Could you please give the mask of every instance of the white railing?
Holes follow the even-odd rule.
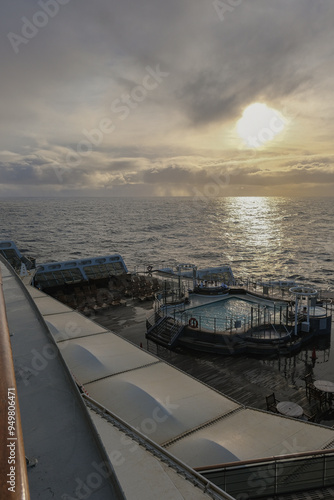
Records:
[[[282,300],[282,295],[286,294],[285,298],[286,304],[277,304],[273,303],[271,307],[261,304],[253,306],[251,313],[242,316],[239,314],[231,314],[224,317],[218,316],[210,317],[204,314],[198,314],[195,310],[191,311],[187,310],[187,305],[184,301],[179,304],[174,300],[177,295],[169,290],[165,293],[161,293],[156,296],[155,310],[160,317],[169,316],[183,325],[189,324],[189,321],[192,317],[198,325],[198,329],[216,333],[244,333],[249,331],[252,335],[252,331],[266,325],[268,326],[267,330],[271,331],[274,337],[290,333],[289,328],[294,322],[293,313],[293,300],[287,301],[289,292],[285,289],[281,288],[276,290],[273,294],[276,298]],[[243,288],[263,297],[268,299],[270,294],[264,295],[260,291],[259,287],[268,286],[250,281],[242,282]],[[329,298],[324,305],[326,316],[332,314],[332,304]],[[257,338],[261,338],[261,332],[254,332]],[[263,331],[263,336],[268,335],[268,332]],[[274,288],[274,282],[272,282],[272,288]],[[253,286],[257,287],[256,291]]]

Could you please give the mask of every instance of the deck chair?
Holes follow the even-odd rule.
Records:
[[[311,422],[315,422],[317,417],[318,412],[312,410],[312,412],[310,413],[306,413],[305,410],[303,415],[307,421]]]
[[[308,390],[309,392],[309,400],[311,401],[313,398],[319,405],[321,410],[324,405],[325,405],[326,401],[326,394],[322,392],[314,387],[310,386]]]
[[[306,395],[309,400],[309,390],[311,387],[315,387],[313,385],[313,378],[311,373],[309,373],[304,377],[305,383]]]
[[[270,394],[272,395],[266,396],[267,410],[273,412],[278,413],[277,408],[277,402],[278,404],[279,400],[277,400],[274,393]]]

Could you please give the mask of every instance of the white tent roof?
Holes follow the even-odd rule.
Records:
[[[57,338],[64,338],[67,321],[76,322],[81,327],[80,338],[73,338],[58,344],[65,360],[78,382],[83,385],[90,396],[106,408],[158,443],[167,447],[170,452],[192,467],[200,467],[229,461],[268,457],[275,455],[322,449],[334,441],[334,430],[299,420],[283,417],[258,410],[246,408],[241,405],[130,343],[111,332],[97,333],[98,326],[80,315],[65,308],[62,313],[55,314],[52,308],[53,298],[45,299],[37,295],[35,301]]]
[[[90,382],[113,375],[125,370],[132,370],[148,364],[156,363],[157,359],[149,354],[145,351],[139,350],[131,344],[125,342],[120,338],[109,332],[107,332],[73,340],[65,341],[59,344],[59,348],[62,350],[63,356],[78,381],[82,384],[87,384]]]
[[[111,458],[112,463],[116,470],[118,479],[127,499],[136,499],[155,500],[160,498],[166,500],[182,500],[186,499],[199,500],[212,500],[212,496],[208,493],[205,493],[189,481],[186,481],[183,476],[167,463],[153,456],[151,452],[141,446],[129,436],[125,436],[120,430],[91,410],[89,410],[90,415],[102,439],[107,452]],[[216,498],[232,498],[227,495],[224,496],[217,495]],[[131,481],[128,480],[131,475]]]
[[[312,424],[296,419],[288,418],[262,411],[246,408],[221,420],[186,437],[167,447],[170,452],[192,467],[197,467],[234,461],[232,457],[236,456],[238,460],[244,460],[296,453],[324,448],[333,441],[334,434],[331,429]]]
[[[96,382],[85,384],[86,390],[91,397],[126,421],[160,444],[220,416],[235,410],[239,405],[202,384],[162,362],[106,378]]]

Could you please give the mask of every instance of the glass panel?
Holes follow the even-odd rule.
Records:
[[[278,488],[278,493],[293,492],[293,491],[306,490],[314,488],[321,487],[323,483],[323,474],[324,476],[323,466],[324,460],[322,456],[318,458],[306,459],[279,463]]]
[[[334,456],[330,455],[332,456],[326,456],[326,465],[325,484],[326,486],[330,486],[334,485]]]
[[[297,492],[300,491],[309,491],[313,489],[334,485],[334,455],[328,455],[326,456],[312,457],[300,459],[280,460],[255,465],[236,467],[209,472],[203,472],[202,475],[233,496],[247,492],[249,498],[254,499],[267,498],[272,495]]]
[[[38,273],[40,274],[36,274],[35,278],[35,282],[37,282],[44,283],[46,280],[44,273]]]
[[[81,271],[78,267],[78,269],[71,269],[70,271],[72,276],[75,281],[79,280],[83,280],[83,276]]]
[[[10,264],[12,267],[16,268],[20,268],[21,266],[21,262],[16,253],[15,250],[9,249],[7,250],[2,250],[1,252],[6,259]]]
[[[114,265],[115,269],[122,270],[124,270],[123,264],[120,262],[115,262]]]
[[[69,279],[72,280],[72,275],[70,270],[64,270],[63,269],[62,274],[65,279]]]
[[[106,260],[105,258],[99,258],[95,259],[95,262],[99,264],[103,264],[107,261]]]
[[[57,282],[55,279],[51,279],[47,281],[46,281],[44,285],[44,289],[46,287],[50,287],[57,286],[58,283]]]
[[[113,264],[111,263],[107,263],[106,265],[107,271],[108,269],[109,274],[113,275],[115,271],[115,268]]]
[[[95,278],[95,273],[94,266],[89,266],[88,268],[88,266],[84,268],[85,273],[88,278]]]

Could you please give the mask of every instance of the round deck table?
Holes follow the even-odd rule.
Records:
[[[314,386],[319,390],[323,392],[330,393],[334,393],[334,383],[329,381],[321,380],[317,380],[314,382]]]
[[[303,414],[303,408],[296,403],[288,401],[282,401],[277,404],[277,408],[278,412],[284,415],[291,417],[300,418]]]

